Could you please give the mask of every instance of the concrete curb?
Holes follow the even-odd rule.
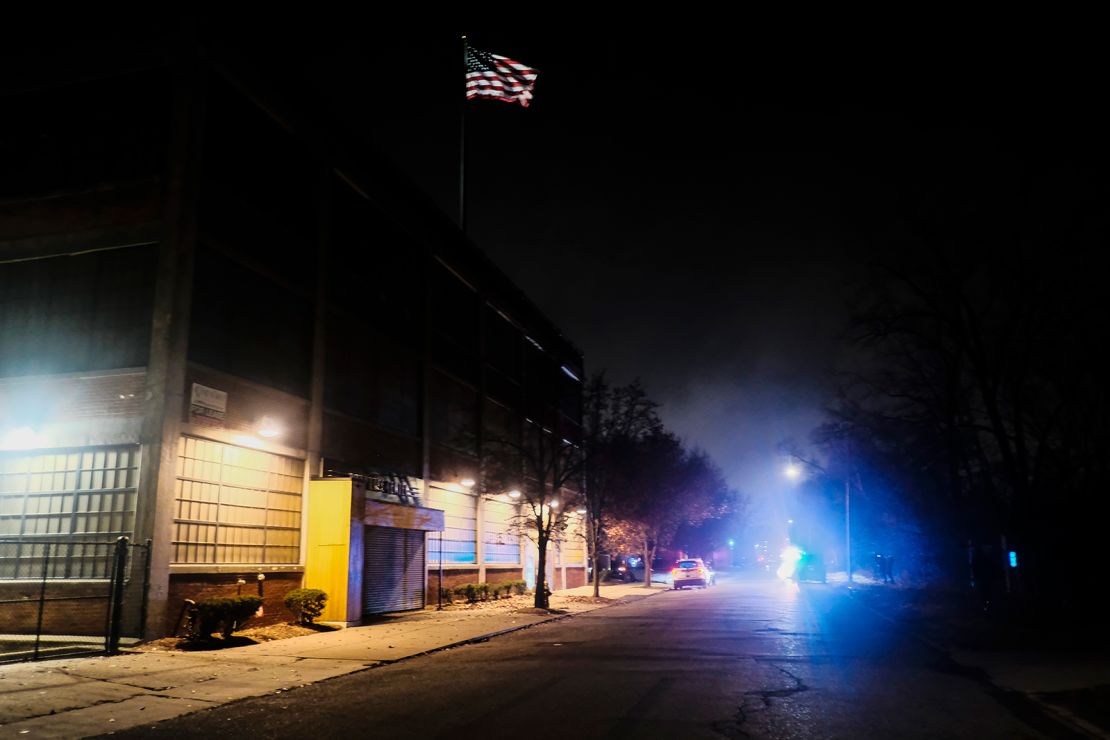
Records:
[[[500,636],[529,629],[537,626],[567,619],[619,605],[619,600],[626,597],[620,597],[612,603],[598,605],[596,608],[571,613],[554,615],[548,618],[526,624],[511,627],[428,649],[424,651],[393,659],[381,660],[354,673],[370,670],[381,666],[392,665],[420,657],[467,645],[481,643]],[[666,592],[670,589],[651,589],[649,593],[638,595],[643,599]],[[331,679],[323,679],[320,683]]]

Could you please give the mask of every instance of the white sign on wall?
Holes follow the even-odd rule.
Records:
[[[200,416],[222,421],[226,414],[227,401],[228,393],[193,382],[191,397],[190,411],[193,416]]]

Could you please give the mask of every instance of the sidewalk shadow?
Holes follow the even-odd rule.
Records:
[[[176,646],[177,650],[193,652],[198,651],[210,651],[259,644],[257,640],[245,636],[233,635],[226,639],[219,638],[197,639],[181,638]]]

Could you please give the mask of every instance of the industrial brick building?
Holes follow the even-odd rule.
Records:
[[[285,618],[282,594],[303,584],[309,559],[347,593],[336,620],[351,622],[368,613],[423,606],[434,595],[442,563],[443,584],[533,578],[531,545],[510,526],[518,504],[504,493],[475,487],[485,434],[513,435],[533,423],[573,441],[580,434],[582,358],[580,353],[458,229],[411,188],[372,148],[326,115],[317,90],[273,59],[191,35],[151,37],[125,46],[102,44],[91,31],[80,44],[58,42],[50,65],[39,65],[5,82],[0,135],[0,601],[28,593],[31,573],[64,596],[105,577],[104,550],[87,543],[150,540],[149,578],[135,557],[127,589],[131,628],[154,636],[172,630],[185,599],[260,591],[268,619]],[[554,589],[585,583],[583,543],[573,535],[559,545],[549,577]],[[45,567],[39,541],[55,543],[55,558]],[[59,630],[81,629],[58,614]]]

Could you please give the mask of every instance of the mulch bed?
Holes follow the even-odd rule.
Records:
[[[169,652],[217,650],[254,644],[329,631],[336,628],[320,625],[306,626],[294,623],[278,623],[274,624],[239,630],[227,640],[216,638],[205,640],[193,640],[183,637],[167,637],[138,644],[128,650],[142,652]]]

